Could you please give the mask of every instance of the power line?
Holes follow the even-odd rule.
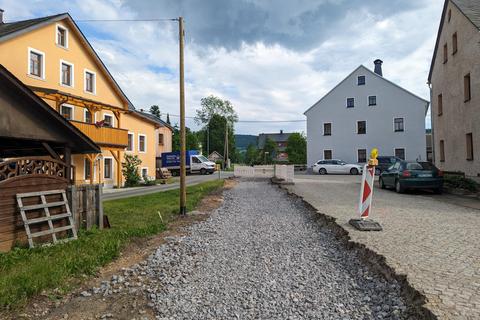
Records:
[[[73,20],[76,22],[147,22],[166,21],[178,21],[178,18],[154,18],[150,19],[85,19]]]
[[[297,119],[293,120],[239,120],[235,122],[237,123],[285,123],[302,122],[306,122],[306,119]],[[171,117],[180,117],[179,115],[171,114],[168,115]],[[189,116],[184,117],[190,119],[195,119],[195,117]]]

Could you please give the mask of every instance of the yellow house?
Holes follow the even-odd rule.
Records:
[[[102,154],[82,155],[73,156],[72,160],[75,171],[74,175],[76,183],[102,183],[106,186],[121,186],[123,182],[121,168],[124,152],[129,152],[138,155],[142,160],[142,170],[150,176],[155,176],[155,124],[135,115],[133,106],[69,14],[65,13],[57,15],[5,24],[0,18],[0,62],[11,72],[43,99],[101,147]]]

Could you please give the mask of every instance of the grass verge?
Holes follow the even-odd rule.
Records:
[[[92,275],[102,266],[118,257],[121,249],[133,238],[154,235],[166,229],[166,223],[178,212],[179,202],[179,190],[173,190],[164,192],[104,202],[104,212],[109,218],[112,229],[84,231],[80,232],[78,240],[59,245],[32,249],[22,248],[15,248],[10,252],[0,254],[0,309],[4,310],[22,306],[28,298],[49,289],[69,290],[68,284],[73,278]],[[193,210],[203,197],[223,186],[223,180],[215,180],[187,188],[187,210]],[[159,216],[158,212],[162,215],[163,223]]]

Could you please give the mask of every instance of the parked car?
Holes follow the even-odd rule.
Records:
[[[348,164],[341,160],[335,159],[330,160],[321,160],[314,164],[312,169],[314,173],[323,174],[348,174],[357,175],[363,172],[363,166],[356,164]]]
[[[377,157],[378,163],[377,167],[376,165],[375,174],[378,176],[380,176],[380,174],[389,168],[393,165],[398,161],[403,161],[402,159],[394,156],[379,156]]]
[[[379,179],[380,188],[384,189],[388,187],[394,188],[396,192],[401,193],[408,189],[430,189],[437,193],[441,193],[443,186],[443,172],[437,168],[432,163],[426,162],[409,162],[401,160],[403,161],[398,161],[393,165],[382,173]]]

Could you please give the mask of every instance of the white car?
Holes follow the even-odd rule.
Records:
[[[363,172],[363,166],[356,164],[348,164],[341,160],[335,159],[330,160],[321,160],[314,164],[312,169],[314,173],[323,174],[348,174],[357,175]]]

